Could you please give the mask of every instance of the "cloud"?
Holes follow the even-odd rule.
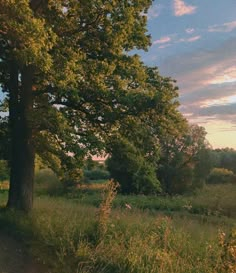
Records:
[[[187,42],[194,42],[200,39],[202,37],[199,35],[197,36],[195,36],[187,39]]]
[[[212,84],[217,84],[228,83],[232,83],[236,82],[236,66],[233,66],[221,71],[211,79],[209,83]]]
[[[199,123],[205,123],[204,127],[206,127],[206,125],[211,127],[214,123],[217,123],[217,128],[215,128],[215,132],[219,132],[219,131],[223,132],[227,132],[232,131],[236,132],[236,103],[232,104],[224,105],[213,106],[201,109],[198,113],[197,119],[193,117],[192,121],[196,121]],[[235,138],[235,134],[234,137],[234,145],[236,148]]]
[[[180,99],[183,104],[185,107],[185,112],[190,112],[193,107],[201,108],[214,105],[218,105],[231,103],[235,101],[236,100],[235,96],[236,90],[236,84],[222,84],[224,85],[211,86],[213,85],[202,87],[204,86],[200,86],[199,89],[195,90],[192,92],[185,93],[180,95]]]
[[[236,38],[227,41],[223,43],[216,48],[211,50],[203,50],[187,53],[174,57],[173,56],[163,60],[160,69],[161,74],[170,76],[176,79],[180,90],[179,89],[181,107],[180,108],[181,112],[188,115],[188,119],[194,120],[203,118],[211,118],[212,120],[229,118],[228,122],[236,122],[236,111],[234,115],[236,100],[236,56],[235,52],[236,44]]]
[[[201,37],[199,34],[198,36],[194,36],[189,38],[183,38],[178,41],[179,42],[194,42],[200,39]]]
[[[233,22],[228,22],[220,25],[216,25],[210,26],[208,28],[208,32],[230,32],[234,30],[235,28],[236,30],[236,21],[231,21]]]
[[[158,47],[160,49],[164,49],[172,45],[170,44],[164,44]]]
[[[194,92],[186,94],[180,97],[181,106],[180,110],[190,121],[201,120],[206,121],[219,119],[220,120],[228,120],[228,122],[236,122],[236,113],[231,111],[235,111],[236,97],[235,93],[236,89],[236,85],[226,85],[223,87],[219,87],[215,89],[207,88],[200,89]],[[229,96],[222,97],[222,94],[226,94]]]
[[[219,105],[215,105],[207,107],[201,108],[199,111],[199,115],[206,116],[212,116],[216,115],[220,116],[221,121],[223,116],[227,116],[227,118],[230,116],[236,116],[236,103],[231,103],[233,104]],[[234,120],[235,122],[235,119]]]
[[[196,31],[195,30],[194,28],[188,28],[184,30],[186,31],[185,32],[188,34],[192,34]]]
[[[214,83],[214,80],[219,82],[219,78],[223,75],[228,75],[232,80],[236,75],[235,67],[236,59],[235,49],[236,47],[236,38],[224,42],[214,49],[210,50],[206,50],[202,49],[194,52],[191,52],[176,56],[172,56],[162,61],[160,68],[162,74],[169,75],[175,78],[180,86],[183,93],[187,92],[191,92],[200,88],[204,88]],[[229,80],[222,81],[219,83],[229,82]]]
[[[196,12],[197,7],[195,6],[184,4],[186,3],[182,0],[174,0],[173,6],[174,10],[175,17],[176,16],[180,16],[192,14]]]
[[[148,19],[151,20],[159,16],[161,12],[162,8],[162,6],[158,4],[155,4],[151,6],[148,11],[147,16]]]
[[[153,41],[153,45],[161,45],[158,48],[162,49],[174,44],[185,42],[185,43],[189,43],[194,42],[200,39],[202,37],[199,35],[188,38],[183,38],[179,39],[177,38],[177,34],[170,34],[172,35],[161,37],[160,39]]]
[[[158,44],[162,44],[169,43],[171,41],[171,37],[169,36],[164,36],[166,37],[162,37],[159,39],[154,41],[153,44],[154,45]]]

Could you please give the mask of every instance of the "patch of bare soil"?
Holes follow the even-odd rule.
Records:
[[[0,273],[49,273],[49,271],[45,266],[41,264],[27,253],[26,249],[23,248],[19,242],[4,233],[3,234],[0,230]]]

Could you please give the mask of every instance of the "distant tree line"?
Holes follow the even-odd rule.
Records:
[[[113,177],[121,183],[121,191],[124,193],[149,193],[180,194],[187,192],[191,192],[198,188],[202,187],[206,184],[217,184],[232,183],[236,184],[236,174],[235,170],[236,162],[236,150],[228,148],[212,150],[205,138],[206,133],[204,128],[194,125],[189,125],[188,130],[183,132],[178,137],[174,136],[165,137],[159,145],[159,153],[157,157],[155,165],[146,160],[144,169],[142,169],[144,162],[127,144],[120,142],[113,146],[114,152],[108,160],[107,165],[112,177]],[[156,185],[160,185],[158,189]]]
[[[236,152],[234,149],[230,148],[222,148],[224,149],[219,149],[211,150],[211,154],[212,166],[215,168],[222,168],[230,170],[236,174]]]

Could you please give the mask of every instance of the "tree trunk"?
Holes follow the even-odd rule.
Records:
[[[18,197],[17,196],[19,191],[18,186],[19,186],[17,182],[17,173],[15,173],[15,168],[14,164],[17,165],[18,159],[16,159],[18,143],[18,139],[15,138],[13,141],[12,137],[13,135],[17,135],[18,128],[19,122],[18,123],[19,105],[18,98],[19,94],[19,90],[18,73],[19,73],[17,65],[12,61],[10,65],[10,76],[8,88],[9,88],[9,127],[11,139],[10,160],[10,183],[8,203],[7,206],[10,207],[14,207],[14,206],[17,202]]]
[[[11,74],[9,87],[10,95],[9,105],[11,144],[11,165],[10,182],[9,197],[7,207],[14,208],[26,211],[31,211],[33,204],[33,192],[34,170],[34,164],[35,154],[33,141],[32,124],[33,96],[32,92],[33,78],[33,68],[30,66],[25,66],[21,72],[21,85],[19,89],[17,68],[13,65],[10,74]]]

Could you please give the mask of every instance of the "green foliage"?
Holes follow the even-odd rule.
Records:
[[[36,184],[45,184],[49,183],[53,181],[58,181],[58,179],[55,173],[50,169],[41,169],[37,171],[35,175],[35,180]]]
[[[89,157],[85,160],[83,172],[84,178],[84,182],[92,182],[96,180],[98,181],[107,180],[110,178],[110,173],[108,172],[106,167],[105,164],[101,164],[92,159],[91,155],[90,157]]]
[[[52,65],[52,58],[49,53],[49,52],[56,43],[56,35],[53,31],[44,18],[35,15],[27,0],[15,1],[5,0],[7,1],[0,1],[0,23],[2,27],[1,36],[4,45],[2,54],[6,57],[10,52],[11,58],[16,59],[18,63],[22,65],[27,64],[33,64],[44,71],[48,71]],[[8,39],[7,43],[4,42]]]
[[[227,148],[223,148],[225,149],[216,149],[211,151],[211,156],[212,166],[215,168],[222,168],[230,170],[236,173],[236,151],[233,149]]]
[[[101,169],[94,169],[92,170],[84,170],[84,178],[85,182],[87,182],[95,180],[106,180],[110,178],[110,173],[108,171]]]
[[[131,193],[140,193],[147,194],[160,192],[160,186],[159,182],[156,177],[155,171],[155,167],[152,163],[147,161],[136,147],[126,139],[122,138],[123,139],[113,139],[112,144],[112,157],[107,160],[107,166],[112,178],[119,182],[121,187],[121,192],[130,194]]]
[[[0,182],[5,180],[9,180],[9,169],[8,162],[4,160],[0,160]]]
[[[69,169],[64,175],[62,179],[63,186],[66,188],[70,188],[71,187],[73,188],[77,186],[82,183],[83,177],[83,170],[79,168],[72,168],[74,169]]]
[[[157,175],[161,182],[163,187],[163,190],[169,194],[182,193],[193,190],[195,188],[202,187],[207,176],[210,170],[211,165],[209,163],[208,148],[208,144],[205,138],[206,133],[204,128],[196,125],[187,125],[186,123],[182,123],[178,135],[174,136],[170,135],[160,139],[161,147],[161,157],[159,167],[157,171]]]
[[[100,167],[99,163],[93,160],[91,156],[90,156],[85,160],[84,164],[84,168],[87,170],[92,170],[100,168]]]
[[[39,172],[40,170],[47,169],[47,165],[46,167],[45,165],[40,157],[36,154],[35,159],[35,173]]]
[[[159,195],[154,196],[152,195],[124,195],[118,194],[113,203],[113,208],[126,208],[127,204],[134,210],[138,209],[144,211],[149,210],[154,213],[161,212],[165,213],[168,215],[184,215],[186,212],[198,217],[204,221],[209,216],[221,217],[223,223],[227,217],[236,218],[236,205],[235,201],[236,195],[236,189],[235,185],[230,184],[220,185],[205,185],[202,189],[197,189],[191,194],[167,196]],[[76,200],[76,202],[89,206],[93,206],[98,207],[101,201],[100,193],[102,189],[94,188],[90,188],[90,190],[85,190],[83,191],[79,190],[72,192],[74,194],[66,197]]]
[[[231,184],[220,184],[216,185],[212,184],[213,185],[207,185],[202,189],[196,191],[194,196],[190,197],[189,203],[192,207],[191,210],[193,213],[209,215],[224,216],[235,218],[236,216],[236,205],[235,201],[236,197],[236,186]]]
[[[70,173],[72,169],[82,169],[82,163],[88,154],[94,154],[105,150],[108,138],[119,130],[120,126],[127,117],[136,117],[145,120],[147,116],[155,116],[155,109],[160,106],[159,121],[164,121],[171,109],[176,108],[176,102],[170,102],[172,98],[176,96],[176,89],[172,87],[170,92],[165,91],[174,85],[170,79],[160,77],[156,69],[145,67],[138,55],[127,54],[134,49],[147,49],[150,44],[150,37],[147,33],[147,12],[152,0],[130,1],[120,1],[80,1],[70,0],[48,1],[24,0],[18,1],[0,0],[0,69],[0,83],[9,103],[10,122],[11,126],[16,132],[11,131],[11,138],[17,135],[18,126],[12,126],[17,122],[21,123],[20,115],[25,112],[20,101],[28,102],[33,100],[27,109],[26,127],[32,130],[34,142],[35,147],[30,147],[38,154],[45,164],[61,177],[67,175],[66,181],[71,185]],[[150,168],[146,171],[141,167],[139,176],[149,177],[152,181],[154,177]],[[23,79],[29,78],[27,73],[32,73],[32,81],[27,88],[28,92],[24,93]],[[142,184],[140,177],[138,184]]]
[[[0,1],[1,19],[3,29],[0,34],[0,40],[3,45],[0,55],[0,59],[3,66],[0,70],[1,77],[1,83],[5,92],[9,93],[9,85],[8,81],[10,70],[11,60],[15,63],[20,76],[22,72],[22,67],[31,65],[35,75],[32,90],[35,94],[33,111],[30,118],[35,132],[36,146],[37,153],[53,171],[71,168],[67,154],[73,153],[76,161],[81,161],[87,153],[103,149],[106,133],[113,128],[115,122],[122,118],[125,113],[134,115],[148,107],[154,96],[151,91],[147,90],[145,80],[147,76],[145,69],[138,56],[127,55],[126,52],[135,48],[146,49],[150,42],[150,38],[146,33],[146,12],[152,1],[148,0],[119,2],[115,1],[110,2],[98,1],[82,1],[79,5],[72,1],[41,1],[38,6],[36,1]],[[60,167],[54,166],[54,156],[60,159]]]
[[[63,187],[61,182],[54,172],[50,169],[42,169],[38,171],[37,171],[35,175],[35,190],[36,194],[43,195],[41,194],[51,195],[49,196],[61,195],[64,191]]]
[[[207,183],[212,184],[218,184],[231,183],[235,183],[236,181],[236,175],[230,170],[222,168],[214,168],[210,173],[207,179]]]
[[[118,129],[113,133],[113,137],[108,142],[108,152],[111,156],[108,161],[108,168],[113,178],[117,180],[121,185],[121,191],[125,193],[142,193],[147,194],[161,192],[160,184],[156,176],[156,170],[159,163],[161,146],[160,139],[176,135],[177,125],[182,126],[185,122],[182,116],[177,109],[178,105],[177,98],[177,88],[171,78],[164,77],[160,76],[157,68],[152,68],[146,67],[147,78],[146,79],[146,88],[151,89],[154,95],[154,100],[150,103],[143,97],[143,103],[148,103],[149,107],[137,116],[128,117],[123,120]]]

